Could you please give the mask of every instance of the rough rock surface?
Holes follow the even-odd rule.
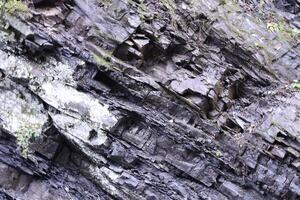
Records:
[[[22,2],[28,6],[27,11],[1,12],[0,53],[0,199],[40,200],[45,199],[127,199],[131,200],[186,199],[246,199],[300,199],[300,91],[290,86],[294,80],[300,80],[299,10],[300,0],[249,1],[213,0],[101,0],[35,0]]]

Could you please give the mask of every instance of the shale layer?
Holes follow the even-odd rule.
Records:
[[[119,199],[137,200],[200,199],[222,200],[229,199],[257,200],[262,199],[300,199],[300,91],[291,85],[294,80],[300,80],[300,48],[299,44],[300,2],[284,0],[267,1],[193,0],[59,0],[35,0],[16,3],[20,6],[10,10],[2,5],[0,40],[0,199],[48,200]]]

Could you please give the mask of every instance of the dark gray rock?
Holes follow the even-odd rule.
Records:
[[[0,199],[156,199],[299,199],[300,115],[300,95],[297,89],[290,87],[290,83],[299,77],[299,40],[291,37],[280,37],[281,30],[270,30],[270,23],[280,22],[281,16],[285,18],[284,27],[288,30],[295,27],[296,17],[291,10],[291,1],[277,1],[258,4],[258,1],[223,1],[216,0],[182,1],[118,1],[77,0],[73,1],[34,1],[27,12],[3,13],[4,29],[0,29],[0,172]]]

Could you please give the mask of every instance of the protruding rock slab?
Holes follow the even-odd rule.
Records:
[[[39,88],[33,88],[34,92],[44,100],[48,104],[62,112],[74,117],[78,119],[85,120],[92,123],[95,129],[101,129],[109,131],[117,124],[118,120],[109,110],[108,106],[101,103],[97,99],[86,93],[80,92],[72,87],[63,84],[59,82],[43,82]]]

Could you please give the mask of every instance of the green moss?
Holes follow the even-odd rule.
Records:
[[[228,2],[225,0],[220,0],[219,3],[220,5],[224,5]]]
[[[300,89],[300,82],[295,82],[297,83],[293,83],[291,84],[292,88],[296,89]]]
[[[100,0],[99,2],[105,5],[107,5],[111,3],[111,0]]]
[[[144,0],[140,0],[140,2],[138,3],[132,0],[128,0],[129,4],[132,6],[137,8],[137,11],[139,15],[142,20],[145,20],[146,16],[149,15],[149,11],[148,13],[147,10],[146,6],[144,2]]]
[[[94,59],[98,64],[106,67],[110,67],[111,65],[111,64],[107,59],[107,58],[102,57],[94,53],[92,53]]]
[[[34,125],[24,125],[16,132],[17,144],[19,147],[23,156],[27,156],[28,154],[30,141],[34,139],[37,135],[35,129],[36,131],[36,126]]]
[[[237,1],[235,0],[219,0],[219,5],[224,6],[230,9],[231,11],[234,7],[235,10],[238,6],[239,8],[239,5]]]
[[[128,0],[129,4],[134,7],[135,7],[141,19],[144,20],[147,18],[147,19],[152,18],[154,17],[152,13],[148,11],[147,6],[145,4],[145,0],[140,0],[138,4],[135,0]],[[160,0],[160,3],[165,7],[173,14],[175,13],[176,7],[175,2],[174,4],[173,0]]]
[[[278,38],[282,40],[287,40],[296,39],[300,38],[300,30],[298,29],[293,28],[289,26],[283,18],[278,18],[280,19],[275,22],[269,22],[267,23],[267,27],[268,31],[276,33]]]
[[[161,0],[161,2],[171,13],[175,13],[176,7],[174,4],[173,0]]]
[[[1,7],[3,7],[5,12],[12,14],[16,12],[26,12],[28,9],[26,5],[20,0],[9,0],[5,3],[1,4]]]
[[[213,153],[218,157],[222,157],[223,155],[221,151],[219,150],[217,150]]]

